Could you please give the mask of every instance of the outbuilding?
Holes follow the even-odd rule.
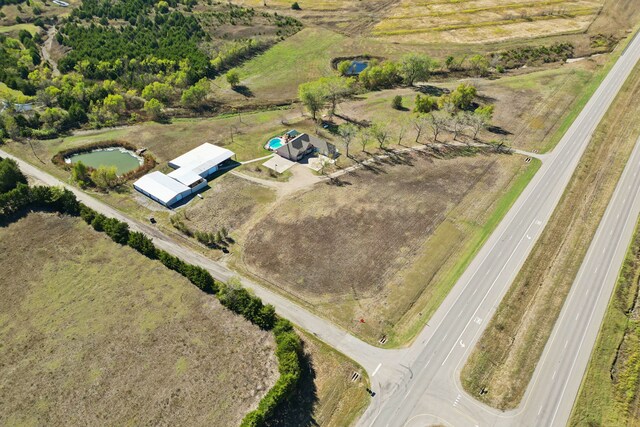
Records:
[[[170,207],[207,186],[206,178],[220,169],[220,165],[233,157],[234,153],[230,150],[206,143],[168,162],[169,166],[176,169],[168,174],[157,171],[148,174],[137,180],[134,184],[135,189],[166,207]]]

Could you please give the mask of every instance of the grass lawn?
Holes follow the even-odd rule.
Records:
[[[343,327],[371,342],[376,342],[383,333],[391,336],[395,344],[408,341],[428,318],[421,310],[437,307],[467,263],[537,169],[537,163],[525,164],[522,157],[484,154],[461,158],[446,150],[435,154],[418,154],[399,156],[342,177],[339,185],[318,184],[310,190],[286,199],[274,207],[271,214],[263,216],[249,233],[243,245],[243,268],[297,299],[306,303]],[[366,323],[356,322],[364,316]]]
[[[235,240],[242,241],[248,229],[258,216],[263,214],[275,201],[276,195],[274,190],[227,173],[214,181],[211,189],[203,193],[203,199],[195,199],[177,213],[187,227],[192,230],[210,233],[215,233],[225,227]],[[167,220],[166,227],[171,227]]]
[[[586,252],[620,176],[640,132],[640,124],[637,120],[640,108],[635,101],[640,94],[640,67],[636,67],[595,132],[593,137],[560,202],[543,233],[487,327],[462,372],[462,382],[466,390],[475,397],[492,406],[503,409],[515,408],[521,400]],[[478,391],[485,387],[490,391],[480,397]]]
[[[616,286],[601,326],[599,334],[569,422],[569,426],[598,425],[638,425],[640,421],[640,411],[638,397],[639,388],[637,356],[640,350],[639,331],[638,281],[640,277],[640,232],[636,226],[635,238],[629,248]]]
[[[0,26],[0,33],[15,33],[16,36],[20,30],[25,30],[29,31],[32,35],[40,31],[39,27],[38,27],[33,24],[27,23],[21,23],[23,24],[18,24],[7,26]]]
[[[80,425],[97,424],[120,425],[237,425],[275,382],[278,375],[272,334],[262,331],[221,306],[215,298],[205,295],[178,274],[128,248],[113,243],[106,235],[95,232],[79,219],[34,213],[0,230],[0,267],[4,273],[0,285],[3,297],[0,301],[0,377],[4,380],[0,392],[0,425]]]
[[[331,62],[335,52],[344,42],[344,36],[331,31],[315,27],[305,29],[272,47],[264,53],[247,62],[239,68],[241,83],[250,89],[253,96],[246,100],[251,102],[253,98],[269,100],[292,100],[296,98],[298,85],[332,73]],[[228,89],[223,91],[222,96],[232,102],[243,102],[243,96]],[[224,88],[229,88],[223,75],[214,82]]]

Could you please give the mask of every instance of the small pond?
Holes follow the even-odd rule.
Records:
[[[359,75],[368,66],[368,62],[366,61],[359,60],[356,60],[352,61],[350,66],[347,71],[346,75]]]
[[[102,166],[115,166],[117,170],[117,174],[121,175],[136,169],[143,164],[143,158],[131,151],[120,147],[110,147],[112,148],[97,149],[90,152],[75,154],[65,159],[65,163],[75,163],[80,161],[87,166],[94,168]]]

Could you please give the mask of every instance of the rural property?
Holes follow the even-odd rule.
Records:
[[[640,7],[632,0],[0,0],[0,292],[0,425],[29,425],[378,426],[493,425],[497,426],[630,425],[638,422],[637,304],[640,143],[640,64]]]

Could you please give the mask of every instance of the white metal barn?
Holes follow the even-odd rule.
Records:
[[[166,175],[158,171],[143,176],[134,183],[134,188],[145,195],[165,206],[169,207],[207,186],[206,178],[212,174],[218,171],[220,164],[234,156],[234,152],[209,143],[205,143],[169,162],[169,166],[177,169]]]

